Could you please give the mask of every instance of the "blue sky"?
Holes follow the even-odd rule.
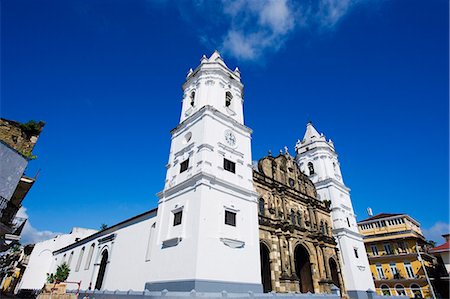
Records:
[[[156,194],[163,186],[170,142],[170,130],[177,125],[181,107],[181,85],[189,68],[197,66],[202,55],[218,49],[230,67],[239,66],[245,86],[245,123],[253,129],[253,159],[258,158],[287,146],[293,151],[296,140],[303,137],[306,124],[311,119],[318,130],[333,140],[339,154],[344,180],[352,190],[353,204],[359,220],[366,218],[366,208],[371,207],[374,212],[408,213],[420,222],[428,237],[440,242],[439,234],[449,230],[448,117],[448,1],[441,0],[419,1],[409,0],[387,1],[364,0],[270,1],[145,1],[141,0],[93,1],[35,1],[7,0],[1,2],[1,117],[20,121],[43,120],[47,123],[35,149],[38,159],[30,163],[26,174],[33,177],[40,168],[39,178],[23,203],[30,221],[25,240],[36,240],[50,236],[54,232],[67,232],[74,226],[97,228],[103,223],[110,225],[156,206]]]

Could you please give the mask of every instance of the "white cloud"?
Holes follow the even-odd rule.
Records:
[[[240,60],[257,60],[267,53],[275,52],[282,48],[292,35],[297,31],[303,30],[312,33],[319,34],[334,30],[338,24],[351,10],[357,4],[373,0],[323,0],[298,2],[293,0],[222,0],[212,9],[204,0],[197,0],[194,10],[206,21],[206,27],[214,28],[208,32],[200,32],[199,37],[202,42],[215,47],[228,54]],[[199,18],[186,18],[187,10],[183,10],[184,18],[190,22]]]
[[[177,7],[181,18],[195,30],[201,43],[212,49],[217,49],[240,60],[257,61],[266,54],[275,52],[282,48],[293,34],[300,31],[308,32],[308,37],[333,31],[342,20],[359,4],[370,3],[373,10],[378,4],[385,1],[377,0],[312,0],[306,1],[284,0],[194,0],[192,1],[177,1]],[[146,0],[148,4],[161,9],[166,6],[169,1],[161,0]]]
[[[228,21],[228,26],[226,32],[222,38],[221,50],[239,59],[248,60],[253,60],[257,59],[268,50],[276,51],[283,45],[288,35],[295,27],[295,21],[294,10],[288,0],[278,0],[246,1],[242,0],[228,1],[222,1],[223,7],[223,15]]]
[[[330,29],[334,27],[350,9],[353,4],[361,1],[341,0],[321,0],[316,14],[314,18],[320,28],[325,28]]]
[[[430,228],[423,228],[422,230],[427,240],[431,240],[435,241],[437,245],[444,243],[444,239],[441,235],[450,233],[450,226],[449,224],[444,222],[438,221]]]
[[[25,225],[21,235],[21,239],[20,241],[22,245],[31,244],[50,239],[62,233],[60,233],[44,230],[45,231],[40,231],[33,227],[30,222],[27,212],[27,210],[25,207],[21,207],[17,213],[16,217],[26,218],[28,219]]]
[[[286,0],[283,1],[271,0],[264,5],[260,8],[259,17],[259,24],[263,26],[268,26],[274,33],[283,34],[289,32],[294,26],[294,15],[292,10],[287,4]]]

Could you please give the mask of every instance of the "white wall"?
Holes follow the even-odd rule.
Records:
[[[259,247],[256,202],[240,198],[234,190],[235,197],[207,185],[202,185],[186,193],[176,195],[160,207],[159,213],[167,216],[159,218],[161,222],[157,224],[163,227],[154,243],[151,265],[151,269],[159,269],[149,273],[149,282],[156,282],[180,280],[196,280],[223,281],[243,283],[260,283]],[[237,212],[236,227],[225,225],[224,218],[225,208]],[[181,225],[174,227],[172,212],[177,207],[183,207],[183,216]],[[229,248],[220,238],[226,238],[244,242],[244,248]],[[162,249],[162,241],[177,237],[182,239],[178,245]]]
[[[449,273],[450,275],[450,252],[446,251],[448,252],[443,252],[439,253],[441,256],[445,266],[447,273]]]
[[[137,291],[143,291],[148,278],[148,272],[150,268],[147,258],[148,240],[151,228],[155,221],[156,211],[146,213],[118,224],[114,226],[64,249],[55,253],[52,269],[56,269],[57,266],[62,263],[65,254],[67,258],[73,251],[74,255],[70,265],[71,271],[67,281],[76,282],[81,282],[81,289],[95,288],[99,267],[104,249],[108,251],[108,262],[101,290],[120,290],[127,291],[131,289]],[[76,269],[77,263],[83,248],[85,248],[81,261],[80,267],[78,271]],[[94,243],[94,251],[91,259],[89,261],[89,249]],[[79,287],[75,284],[68,284],[68,289],[76,289]],[[112,236],[115,238],[107,239]]]
[[[375,290],[372,275],[370,269],[364,244],[360,238],[344,233],[342,234],[336,234],[335,236],[337,240],[341,255],[342,270],[345,284],[347,290],[356,290],[360,291]],[[358,258],[355,257],[354,248],[356,248],[358,252]]]
[[[53,252],[70,244],[74,243],[77,238],[82,239],[96,232],[95,230],[79,228],[73,228],[71,233],[57,236],[49,240],[36,243],[30,257],[28,265],[25,271],[19,286],[17,289],[41,289],[46,281],[47,273],[52,273],[54,261]]]
[[[157,234],[153,251],[152,267],[161,270],[150,272],[149,282],[156,282],[180,280],[209,280],[248,283],[260,283],[257,207],[257,195],[254,190],[251,163],[251,143],[250,130],[242,125],[232,122],[220,112],[212,108],[207,108],[202,112],[198,112],[173,131],[172,142],[165,187],[158,207]],[[238,225],[232,228],[224,223],[225,206],[237,211]],[[244,248],[229,248],[219,238],[227,238],[245,242]],[[183,220],[181,225],[173,226],[173,214],[178,209],[183,209]],[[225,133],[228,129],[236,136],[236,145],[230,148],[225,139]],[[161,249],[162,242],[174,238],[183,239],[177,246]],[[224,158],[236,163],[236,173],[228,172],[223,168]],[[180,163],[189,158],[189,169],[180,174]]]

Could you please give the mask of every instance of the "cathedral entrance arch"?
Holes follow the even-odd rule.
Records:
[[[338,273],[338,269],[336,261],[332,258],[330,258],[329,261],[329,267],[331,274],[331,278],[333,282],[333,284],[339,288],[340,288],[339,277]]]
[[[300,289],[301,293],[305,293],[309,292],[314,293],[312,274],[311,268],[310,257],[308,252],[305,247],[301,245],[297,245],[295,249],[295,261],[296,273],[299,279]]]
[[[104,279],[105,274],[108,261],[108,252],[109,251],[105,250],[102,252],[102,256],[99,269],[95,286],[95,289],[100,290],[102,286]]]
[[[261,280],[263,285],[263,289],[264,293],[267,293],[272,291],[271,277],[270,262],[270,253],[269,249],[265,244],[261,243],[260,244],[260,248],[261,270]]]

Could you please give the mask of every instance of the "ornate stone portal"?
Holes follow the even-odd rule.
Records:
[[[289,155],[287,152],[274,157],[270,155],[259,160],[258,169],[253,172],[254,185],[260,197],[259,208],[259,229],[261,252],[261,266],[262,280],[265,292],[276,291],[274,292],[330,293],[333,284],[340,288],[341,294],[345,294],[345,289],[343,285],[337,251],[336,243],[331,234],[331,220],[329,207],[317,199],[317,193],[313,183],[300,170],[293,157]]]

